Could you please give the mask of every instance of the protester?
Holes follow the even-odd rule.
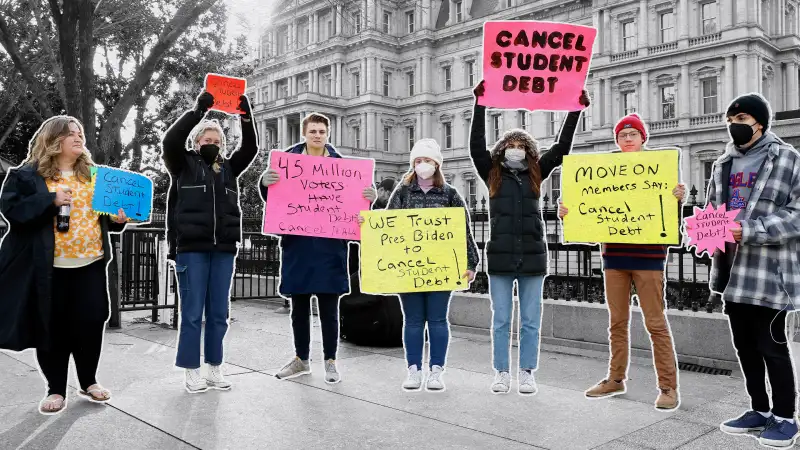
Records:
[[[378,186],[377,193],[377,198],[372,207],[374,209],[385,209],[388,205],[389,199],[397,184],[394,179],[388,178],[382,181]]]
[[[659,394],[655,402],[655,407],[660,410],[672,410],[678,408],[679,404],[677,361],[670,329],[665,313],[664,293],[665,283],[665,262],[668,250],[665,245],[633,244],[609,244],[603,244],[604,279],[606,300],[609,311],[610,359],[608,376],[584,393],[589,398],[609,397],[626,392],[625,381],[629,365],[629,339],[631,283],[635,286],[645,325],[651,340],[655,369],[657,374]],[[637,114],[629,114],[621,119],[615,127],[615,143],[623,153],[643,151],[647,136],[645,124]],[[685,196],[685,186],[679,183],[671,192],[682,204]],[[568,208],[560,200],[558,215],[561,220],[568,214]]]
[[[280,240],[281,254],[281,276],[279,288],[280,295],[291,299],[291,318],[296,356],[275,375],[281,380],[310,373],[310,325],[311,297],[316,296],[322,333],[324,360],[325,382],[336,383],[342,379],[336,365],[336,357],[339,335],[339,298],[349,291],[348,263],[348,240],[292,235],[283,235]],[[286,152],[320,157],[343,158],[332,145],[327,143],[330,129],[329,119],[320,114],[311,113],[302,121],[302,133],[304,141],[290,147]],[[260,191],[263,201],[267,201],[269,187],[280,181],[279,173],[273,169],[269,169],[261,176]],[[371,186],[363,189],[363,196],[372,203],[376,197],[376,190]]]
[[[562,162],[562,158],[570,152],[573,138],[581,111],[569,112],[560,132],[558,141],[546,152],[540,153],[536,140],[526,130],[511,129],[487,152],[485,132],[485,107],[478,104],[477,99],[484,95],[484,80],[474,90],[476,99],[473,111],[470,139],[471,158],[479,175],[489,189],[490,237],[487,247],[488,274],[493,314],[492,327],[493,363],[496,373],[491,389],[496,393],[507,393],[510,389],[510,337],[513,303],[513,285],[517,282],[519,296],[520,328],[518,392],[522,394],[534,394],[537,390],[533,372],[538,368],[543,279],[547,274],[547,246],[540,206],[541,184]],[[591,103],[584,90],[579,100],[584,107]]]
[[[172,125],[163,138],[163,159],[171,178],[171,187],[168,201],[167,234],[170,247],[176,253],[175,264],[180,292],[180,326],[176,366],[185,369],[185,387],[189,393],[203,392],[210,388],[224,390],[232,386],[223,376],[221,366],[223,362],[223,340],[228,328],[230,290],[238,244],[241,239],[241,214],[237,179],[249,166],[257,155],[257,139],[249,101],[243,94],[240,98],[241,146],[227,160],[224,156],[225,134],[218,122],[202,119],[214,102],[212,94],[203,91],[198,97],[194,109],[185,113]],[[204,358],[207,365],[207,374],[203,375],[200,368],[200,349],[201,331],[204,312],[205,316]]]
[[[446,389],[442,377],[444,370],[450,335],[448,315],[451,291],[400,293],[404,320],[403,337],[408,367],[408,376],[402,387],[407,390],[420,390],[422,383],[423,372],[422,368],[426,322],[429,340],[429,365],[430,369],[425,388],[430,391],[440,391]],[[469,213],[465,202],[455,188],[446,183],[442,170],[443,158],[439,145],[435,140],[427,138],[415,142],[410,155],[411,169],[405,176],[402,182],[391,195],[387,209],[407,209],[453,207],[465,208],[467,244],[467,269],[462,276],[471,282],[474,278],[479,258],[476,246],[470,228]],[[360,224],[365,220],[360,216]]]
[[[95,380],[103,343],[104,327],[109,315],[109,304],[106,269],[113,256],[109,232],[123,232],[127,218],[121,207],[117,216],[100,215],[91,209],[93,193],[90,168],[94,165],[85,144],[82,125],[75,117],[55,116],[46,120],[33,136],[26,161],[8,173],[2,192],[0,209],[11,227],[0,248],[0,325],[0,348],[15,351],[35,348],[39,368],[47,383],[47,395],[39,404],[39,411],[45,414],[57,414],[66,407],[69,358],[73,356],[80,388],[79,395],[95,402],[108,402],[112,394]],[[69,212],[68,231],[57,231],[56,217],[62,207]]]
[[[751,93],[735,99],[729,106],[726,114],[731,141],[727,144],[725,153],[715,162],[707,191],[706,205],[727,205],[727,210],[738,210],[733,235],[736,243],[727,243],[724,251],[714,252],[709,284],[712,291],[722,294],[725,312],[728,316],[732,339],[745,379],[746,390],[751,400],[751,409],[737,418],[729,420],[720,425],[721,430],[736,435],[760,430],[760,444],[776,447],[792,446],[798,435],[796,412],[797,388],[786,332],[787,313],[796,309],[800,291],[800,157],[797,150],[770,131],[770,110],[768,102],[759,94]],[[765,380],[765,365],[767,370],[772,396],[771,408]]]

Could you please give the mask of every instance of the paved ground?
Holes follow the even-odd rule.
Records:
[[[728,436],[717,429],[719,421],[740,414],[747,406],[741,376],[719,376],[680,372],[683,401],[680,411],[665,413],[653,409],[655,377],[649,361],[633,361],[627,395],[608,400],[586,400],[582,392],[606,373],[606,354],[571,354],[565,349],[544,347],[537,379],[541,390],[536,396],[492,395],[488,389],[492,379],[488,337],[456,332],[449,348],[445,393],[403,392],[400,387],[405,373],[402,349],[363,348],[342,343],[339,358],[343,381],[334,387],[323,383],[319,330],[315,328],[313,375],[283,382],[272,375],[293,355],[288,315],[277,313],[271,303],[234,302],[232,324],[226,340],[226,370],[235,387],[230,391],[188,395],[182,387],[182,372],[173,368],[177,332],[168,328],[142,322],[130,314],[120,331],[108,331],[98,379],[114,393],[109,405],[94,405],[74,395],[75,380],[71,378],[68,410],[57,416],[43,416],[36,411],[44,386],[31,353],[0,355],[0,449],[185,449],[417,448],[600,449],[737,449],[760,448],[752,438]]]

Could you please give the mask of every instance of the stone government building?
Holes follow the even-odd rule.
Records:
[[[311,111],[321,112],[332,120],[331,141],[343,154],[376,159],[376,181],[398,177],[408,169],[408,155],[415,139],[434,137],[444,149],[446,178],[474,204],[487,196],[486,188],[476,179],[468,154],[468,138],[473,98],[471,89],[481,78],[482,25],[487,20],[544,20],[589,25],[598,29],[587,85],[593,104],[584,114],[575,137],[573,153],[613,150],[613,126],[622,115],[636,111],[649,123],[650,147],[680,146],[683,182],[698,189],[697,200],[702,201],[713,161],[722,153],[728,137],[723,114],[730,100],[740,94],[757,90],[769,99],[777,119],[772,128],[783,139],[797,146],[800,142],[800,98],[798,79],[800,56],[800,2],[791,0],[420,0],[294,0],[279,5],[261,39],[255,73],[247,83],[265,150],[286,147],[300,139],[300,121]],[[508,128],[525,128],[546,148],[554,141],[565,113],[488,110],[486,128],[490,145]],[[545,185],[551,207],[559,196],[560,176],[556,172]]]

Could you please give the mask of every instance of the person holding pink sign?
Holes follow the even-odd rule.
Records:
[[[241,239],[241,217],[237,179],[249,166],[256,157],[258,148],[255,128],[248,99],[243,94],[239,99],[239,105],[242,136],[240,147],[227,158],[223,158],[226,146],[224,132],[218,122],[203,119],[207,110],[215,103],[211,93],[205,92],[199,95],[194,109],[185,113],[165,133],[162,143],[162,157],[172,180],[168,196],[167,237],[171,255],[175,254],[174,260],[180,291],[180,326],[176,365],[185,370],[185,387],[189,393],[203,392],[210,389],[228,390],[232,384],[223,377],[221,366],[223,362],[223,340],[228,328],[230,290],[238,244]],[[200,363],[201,327],[205,313],[204,356],[207,367],[206,376],[201,375]]]
[[[311,373],[309,361],[311,324],[311,297],[316,295],[323,340],[325,383],[337,383],[342,379],[336,365],[336,358],[339,336],[339,299],[350,290],[348,266],[348,240],[285,234],[280,237],[281,259],[281,273],[279,291],[282,296],[291,299],[291,318],[296,356],[275,375],[281,380]],[[329,119],[321,114],[311,113],[302,121],[302,134],[305,140],[285,150],[290,153],[331,158],[343,158],[329,142]],[[266,204],[270,187],[280,182],[280,174],[270,167],[262,176],[259,186],[262,199]],[[361,194],[371,203],[377,198],[375,189],[367,186]]]

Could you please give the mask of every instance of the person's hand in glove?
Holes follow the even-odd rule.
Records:
[[[240,118],[247,122],[251,120],[251,109],[250,104],[248,98],[244,95],[239,96],[240,102],[237,108],[243,113],[240,113]]]
[[[214,98],[212,94],[206,91],[205,91],[199,95],[196,100],[195,107],[195,111],[205,114],[211,107],[214,103]]]
[[[582,106],[586,107],[590,106],[590,96],[589,98],[588,93],[584,88],[584,91],[583,89],[579,98],[579,102]]]

